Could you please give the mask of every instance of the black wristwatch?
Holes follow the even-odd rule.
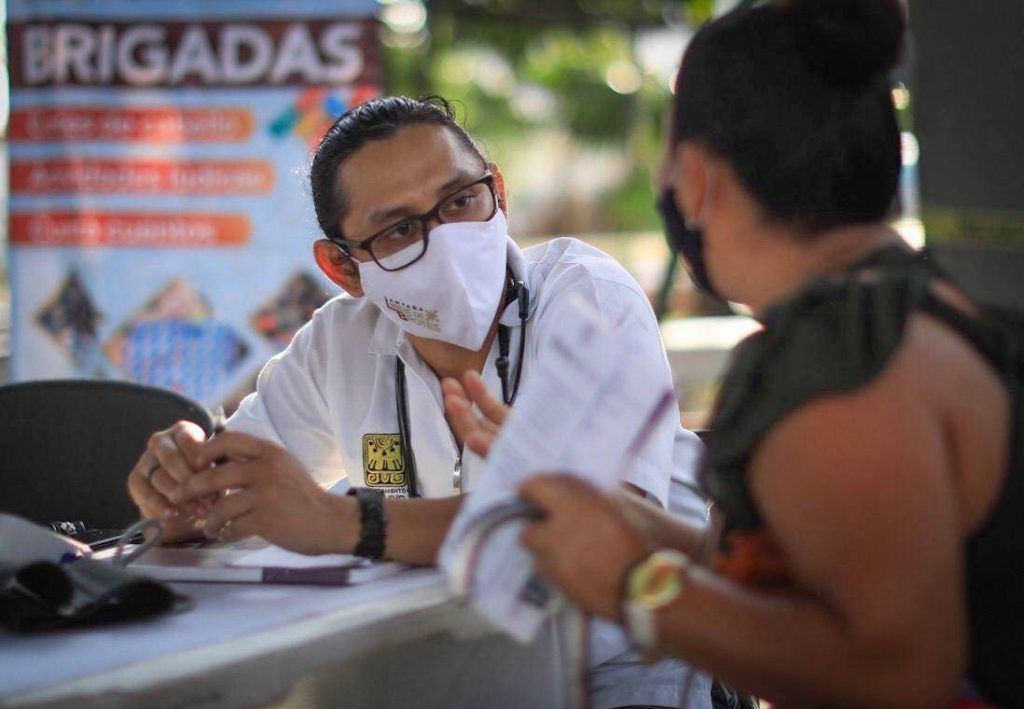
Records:
[[[387,520],[384,509],[384,497],[382,493],[366,488],[354,488],[349,490],[347,494],[356,498],[360,508],[360,534],[359,539],[353,551],[353,555],[373,559],[383,559],[385,548]]]

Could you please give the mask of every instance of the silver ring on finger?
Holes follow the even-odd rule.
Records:
[[[148,483],[152,484],[152,480],[153,476],[156,472],[161,466],[161,462],[157,461],[148,469],[144,473],[145,478]]]

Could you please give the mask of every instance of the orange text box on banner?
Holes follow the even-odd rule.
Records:
[[[238,108],[116,107],[48,107],[11,110],[8,128],[8,139],[12,141],[43,142],[58,140],[67,141],[92,141],[164,143],[242,143],[249,139],[254,129],[254,121],[250,111]]]
[[[247,244],[251,236],[252,228],[249,218],[243,214],[196,214],[40,212],[12,214],[10,218],[10,240],[13,245],[24,246],[69,247],[112,247],[135,248],[145,247],[178,248],[235,247]]]
[[[258,195],[268,193],[274,185],[274,168],[269,162],[260,160],[184,161],[125,160],[81,158],[75,159],[12,161],[10,169],[10,190],[12,195],[76,193],[103,194],[168,194],[214,196],[221,195]]]

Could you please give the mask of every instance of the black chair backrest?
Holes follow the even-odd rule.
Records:
[[[196,422],[209,436],[213,429],[210,415],[201,405],[171,391],[122,382],[95,380],[46,380],[0,386],[0,512],[12,513],[42,524],[58,521],[83,521],[90,528],[124,528],[139,518],[126,490],[127,476],[145,448],[149,435],[182,419]]]

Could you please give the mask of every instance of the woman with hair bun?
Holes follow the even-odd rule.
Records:
[[[906,26],[898,0],[788,0],[739,9],[699,30],[683,58],[667,148],[661,209],[669,233],[700,288],[751,307],[764,328],[739,345],[720,391],[703,467],[703,482],[721,523],[719,536],[705,545],[699,532],[637,504],[613,499],[565,476],[542,476],[524,486],[523,493],[546,513],[523,533],[539,570],[585,610],[624,623],[636,644],[651,654],[680,656],[738,688],[786,706],[925,707],[1020,705],[1024,683],[1024,616],[1015,606],[1024,596],[1024,483],[1021,408],[1024,322],[970,302],[925,255],[909,250],[886,223],[896,198],[901,146],[887,75],[899,60]]]

